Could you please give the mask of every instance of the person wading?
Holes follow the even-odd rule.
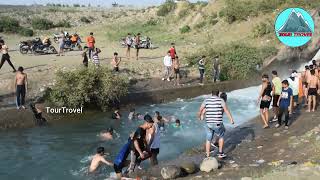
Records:
[[[234,121],[232,116],[225,102],[222,98],[218,97],[219,93],[219,91],[213,91],[211,97],[205,99],[201,106],[198,114],[199,120],[202,120],[203,115],[205,114],[206,122],[205,128],[206,132],[206,156],[209,157],[210,155],[210,150],[211,142],[215,134],[218,136],[219,140],[219,150],[218,157],[221,158],[227,157],[226,156],[223,151],[225,129],[223,123],[223,113],[225,112],[227,115],[231,123],[234,124]]]

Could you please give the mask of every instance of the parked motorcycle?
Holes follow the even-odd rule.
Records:
[[[26,40],[28,41],[21,41],[19,45],[19,50],[21,54],[27,54],[29,51],[32,52],[32,41],[30,40]]]
[[[46,44],[44,44],[42,43],[40,38],[36,38],[33,43],[32,50],[33,53],[36,54],[56,54],[58,53],[54,46],[51,45],[51,42],[49,38]]]

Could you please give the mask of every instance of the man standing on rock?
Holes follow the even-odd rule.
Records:
[[[6,46],[4,40],[1,39],[0,42],[0,48],[2,55],[2,56],[0,64],[0,70],[5,62],[6,60],[11,67],[12,67],[14,73],[15,71],[16,73],[16,70],[11,61],[10,62],[10,57],[8,53],[8,49],[7,44]]]
[[[25,109],[25,98],[27,91],[27,84],[28,86],[27,78],[27,74],[23,72],[23,67],[19,67],[15,78],[15,82],[16,98],[16,103],[18,111],[20,108]]]
[[[205,114],[206,119],[206,123],[205,127],[206,131],[206,156],[209,157],[210,155],[210,150],[211,142],[215,134],[218,136],[219,140],[219,150],[218,157],[221,158],[227,157],[226,156],[223,151],[225,129],[223,123],[223,113],[225,112],[230,120],[231,123],[234,124],[234,121],[232,116],[224,100],[219,97],[219,91],[212,91],[212,96],[208,98],[206,98],[200,107],[200,109],[198,115],[198,116],[201,121],[204,114]]]

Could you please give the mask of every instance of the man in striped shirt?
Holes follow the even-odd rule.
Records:
[[[223,123],[223,113],[225,112],[233,125],[234,121],[232,116],[224,100],[219,97],[219,91],[213,91],[211,97],[205,99],[200,108],[198,115],[201,121],[204,114],[206,118],[206,123],[205,127],[206,131],[206,156],[209,157],[210,155],[210,150],[211,142],[215,134],[218,136],[219,140],[219,150],[218,157],[223,158],[227,156],[223,153],[224,137],[225,129]]]

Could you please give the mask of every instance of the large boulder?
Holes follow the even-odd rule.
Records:
[[[205,159],[204,159],[201,164],[200,166],[200,170],[205,172],[209,172],[213,170],[218,169],[219,165],[219,164],[216,158],[212,157],[210,157]]]
[[[163,167],[161,170],[161,174],[164,179],[174,179],[180,176],[181,172],[181,168],[173,165],[168,165],[170,166]]]
[[[181,164],[181,169],[186,172],[186,173],[191,174],[195,173],[196,169],[196,164],[193,162],[185,162]]]

